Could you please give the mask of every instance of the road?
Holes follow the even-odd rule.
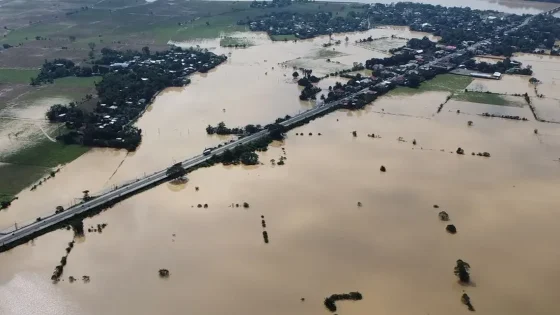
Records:
[[[111,202],[133,194],[149,186],[167,179],[166,169],[164,169],[131,183],[95,197],[93,199],[71,207],[62,212],[44,217],[37,221],[10,231],[0,232],[0,251],[10,248],[17,243],[21,241],[61,223],[69,220],[74,217],[103,206]],[[205,162],[215,156],[222,155],[225,151],[263,138],[269,134],[267,129],[261,131],[236,140],[214,149],[210,155],[205,155],[201,154],[181,162],[182,167],[186,169],[195,167]],[[288,128],[302,121],[319,115],[338,106],[343,102],[352,98],[369,89],[364,89],[334,102],[312,108],[280,123],[284,127]]]
[[[101,207],[111,202],[133,194],[156,183],[164,181],[167,177],[166,173],[167,169],[164,169],[126,185],[122,186],[98,196],[93,199],[71,207],[62,212],[44,217],[40,220],[18,228],[13,230],[0,232],[0,252],[12,247],[24,240],[49,229],[60,223],[65,222],[76,216],[97,208]],[[215,156],[222,155],[225,151],[263,138],[270,133],[266,130],[258,132],[225,144],[218,148],[214,149],[210,155],[205,155],[201,154],[181,162],[182,167],[186,169],[195,167],[205,162]],[[312,108],[280,123],[284,127],[288,128],[302,121],[319,115],[341,105],[344,102],[351,99],[360,94],[365,92],[369,89],[367,88],[336,101]],[[453,54],[431,61],[428,65],[434,65],[440,62],[449,60],[452,56],[458,56],[466,52],[467,49],[460,50]],[[515,30],[520,27],[527,24],[534,16],[530,16],[522,24],[511,29]],[[469,48],[477,48],[486,41],[480,41],[470,46]],[[558,12],[560,7],[554,9],[540,14],[546,14]],[[396,77],[390,80],[396,80]]]

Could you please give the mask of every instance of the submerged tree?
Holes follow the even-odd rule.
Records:
[[[461,282],[466,283],[470,282],[470,273],[469,275],[470,266],[468,263],[460,259],[456,261],[456,265],[454,269],[454,274],[458,277]]]
[[[442,211],[438,213],[438,215],[440,219],[440,220],[445,221],[449,221],[449,216],[447,212],[443,211]]]
[[[469,311],[475,311],[475,310],[472,304],[469,296],[465,293],[464,292],[461,298],[462,303],[464,304],[468,307]]]
[[[446,226],[446,231],[452,234],[455,234],[457,231],[456,227],[452,224]]]

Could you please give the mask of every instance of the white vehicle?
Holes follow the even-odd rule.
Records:
[[[208,148],[203,151],[203,155],[208,156],[206,155],[210,155],[213,149],[212,148]]]

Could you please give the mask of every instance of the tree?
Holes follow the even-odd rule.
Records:
[[[469,275],[470,266],[468,263],[460,259],[456,261],[456,265],[454,269],[454,274],[458,277],[461,282],[466,283],[470,282],[470,273]]]
[[[168,177],[173,178],[177,178],[185,175],[186,174],[186,170],[182,167],[181,163],[177,163],[168,168],[166,172],[166,173]]]
[[[245,152],[241,154],[240,159],[241,163],[242,163],[245,165],[254,165],[258,164],[258,156],[256,153],[252,152]]]
[[[294,71],[292,75],[294,79],[295,79],[299,77],[299,73],[296,71]]]
[[[441,211],[441,213],[440,211],[438,215],[440,219],[440,220],[445,221],[449,221],[449,216],[447,212],[443,211]]]
[[[90,200],[92,198],[89,194],[89,190],[85,190],[81,193],[83,193],[83,200],[86,201]]]
[[[455,226],[451,224],[452,225],[447,225],[446,227],[446,231],[452,234],[454,234],[458,231],[457,230]]]
[[[88,46],[92,52],[95,48],[96,46],[97,45],[93,42],[90,42],[89,41]]]
[[[406,85],[413,88],[419,87],[418,86],[420,85],[421,81],[421,77],[415,74],[411,74],[407,79],[408,84]]]
[[[148,57],[150,54],[150,50],[148,46],[144,46],[142,49],[143,54],[147,55]]]

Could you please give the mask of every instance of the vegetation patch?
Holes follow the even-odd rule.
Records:
[[[77,158],[89,150],[89,148],[79,145],[68,145],[58,142],[52,142],[46,139],[36,144],[23,148],[15,152],[6,154],[4,156],[0,156],[0,162],[19,165],[23,165],[52,168],[58,165],[67,163]]]
[[[220,40],[220,46],[223,47],[233,47],[237,48],[239,47],[243,48],[252,46],[255,44],[249,40],[245,38],[233,37],[229,37],[225,36],[227,37],[222,37]]]
[[[0,71],[0,83],[23,84],[27,84],[30,82],[30,78],[36,77],[39,71],[35,69],[18,69],[2,68]]]
[[[422,82],[418,88],[402,87],[398,87],[389,92],[388,95],[392,95],[413,94],[426,92],[431,91],[441,91],[450,92],[456,94],[464,93],[464,89],[474,80],[471,77],[454,75],[452,74],[443,74],[435,76],[433,79],[426,81]]]
[[[50,170],[49,168],[41,166],[29,165],[7,164],[0,164],[0,178],[2,179],[0,182],[0,201],[12,201],[15,195],[25,188],[32,184],[35,180],[40,178]]]
[[[362,297],[363,298],[361,293],[356,291],[357,292],[353,292],[342,294],[334,294],[329,297],[325,298],[324,304],[327,309],[332,312],[336,312],[337,308],[335,302],[340,301],[347,300],[351,300],[355,301],[362,300]]]
[[[461,101],[479,103],[487,104],[491,105],[512,106],[505,98],[498,94],[481,92],[464,92],[453,95],[453,99]]]

